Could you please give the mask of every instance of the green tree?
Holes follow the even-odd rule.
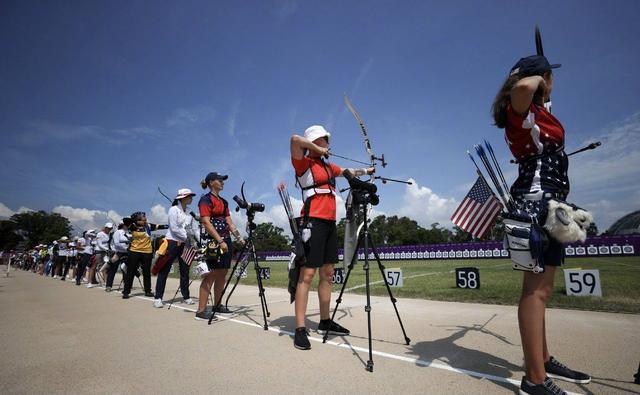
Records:
[[[258,224],[256,229],[253,232],[255,246],[257,251],[282,251],[288,249],[290,241],[284,234],[284,229],[275,226],[269,222]]]
[[[64,236],[69,236],[72,229],[71,225],[68,219],[56,213],[48,213],[44,211],[32,211],[28,212],[15,214],[9,220],[15,223],[16,232],[23,236],[29,248],[38,244],[48,244]]]
[[[473,239],[472,235],[468,232],[465,231],[459,227],[458,226],[454,226],[453,231],[452,242],[457,243],[462,243],[471,241]]]
[[[16,223],[10,220],[4,220],[0,222],[0,250],[14,250],[19,242],[23,240],[21,236],[17,234],[17,230]]]
[[[598,234],[598,229],[597,225],[593,222],[592,222],[587,229],[587,236],[597,236]]]

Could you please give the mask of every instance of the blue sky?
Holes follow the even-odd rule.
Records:
[[[288,182],[291,195],[297,198],[289,156],[289,137],[312,124],[324,124],[331,132],[334,152],[366,161],[360,128],[342,104],[346,92],[367,123],[374,152],[385,155],[390,165],[378,174],[416,181],[415,186],[382,185],[379,213],[409,215],[425,226],[437,221],[450,226],[448,219],[475,179],[474,171],[464,152],[485,138],[491,141],[510,181],[516,176],[500,131],[491,125],[489,109],[497,89],[518,57],[534,54],[533,27],[540,24],[548,59],[564,66],[555,73],[554,112],[566,127],[568,151],[597,139],[605,144],[600,149],[574,157],[569,168],[573,189],[569,200],[592,210],[602,231],[621,215],[640,207],[640,102],[638,1],[598,2],[594,1],[558,2],[294,1],[77,1],[58,2],[4,1],[0,9],[0,138],[0,217],[25,209],[54,210],[70,217],[78,228],[95,226],[106,219],[145,209],[162,221],[167,202],[155,192],[158,185],[171,194],[183,186],[201,192],[197,182],[213,169],[231,175],[223,194],[230,199],[246,180],[248,199],[267,203],[268,211],[257,219],[284,225],[284,214],[274,187],[280,181]],[[337,159],[338,165],[354,165]]]

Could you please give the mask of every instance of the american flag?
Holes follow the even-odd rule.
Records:
[[[482,238],[487,232],[497,216],[503,208],[503,206],[483,179],[479,177],[467,195],[451,217],[451,221],[462,229],[471,233],[474,238]]]
[[[191,265],[197,253],[197,250],[191,246],[187,246],[189,247],[185,247],[181,256],[181,257],[187,265]]]

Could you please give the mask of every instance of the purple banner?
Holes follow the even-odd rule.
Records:
[[[456,243],[391,247],[378,247],[377,250],[382,260],[406,260],[415,259],[419,260],[432,259],[459,259],[508,258],[509,254],[504,248],[502,242],[470,242],[468,243]],[[573,243],[566,246],[565,251],[567,257],[591,257],[614,256],[640,256],[640,235],[627,235],[625,236],[602,236],[590,237],[583,243]],[[290,260],[290,251],[274,251],[272,252],[258,252],[259,260],[274,261]],[[359,254],[359,259],[364,259],[364,254],[361,248]],[[339,259],[343,259],[342,249],[339,249]],[[370,250],[370,258],[373,259],[373,254]]]

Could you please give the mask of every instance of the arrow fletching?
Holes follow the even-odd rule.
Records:
[[[539,27],[536,24],[535,31],[535,35],[536,51],[537,55],[544,56],[544,52],[543,47],[541,35]]]

